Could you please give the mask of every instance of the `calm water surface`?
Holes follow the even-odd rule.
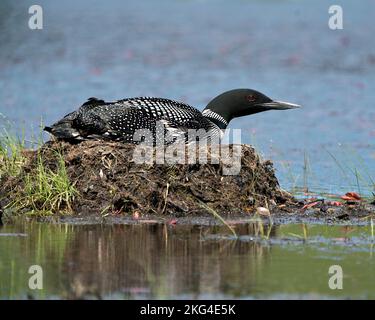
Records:
[[[33,297],[51,299],[71,298],[166,299],[242,298],[246,299],[261,298],[375,298],[375,274],[374,243],[369,226],[333,226],[313,225],[308,227],[301,225],[285,225],[273,227],[269,233],[266,227],[264,235],[269,234],[268,240],[260,235],[258,226],[252,223],[235,226],[239,239],[235,240],[224,227],[192,226],[169,226],[161,224],[149,225],[52,225],[37,223],[11,225],[0,228],[0,299]],[[28,270],[31,265],[41,265],[44,275],[44,289],[39,291],[28,290]],[[331,265],[340,265],[344,270],[343,290],[330,290],[328,286],[328,270]]]

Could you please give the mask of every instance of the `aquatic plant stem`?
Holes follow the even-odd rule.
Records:
[[[201,207],[205,209],[209,212],[216,218],[220,221],[226,226],[228,227],[228,228],[236,238],[238,237],[237,233],[235,231],[216,211],[208,206],[204,203],[202,201],[198,200]]]

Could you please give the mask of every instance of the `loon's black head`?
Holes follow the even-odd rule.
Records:
[[[282,110],[298,108],[301,106],[295,104],[273,100],[261,93],[255,90],[249,89],[235,89],[223,93],[218,96],[209,102],[207,106],[203,112],[204,114],[210,111],[214,112],[222,117],[228,123],[234,118],[253,114],[269,110]]]

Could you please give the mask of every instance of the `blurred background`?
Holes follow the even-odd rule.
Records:
[[[12,129],[19,133],[23,127],[28,138],[40,131],[40,123],[50,124],[81,105],[87,98],[92,96],[109,100],[138,96],[157,96],[181,100],[202,110],[211,98],[226,90],[243,87],[260,90],[272,98],[302,104],[304,109],[281,112],[269,112],[234,120],[230,127],[243,129],[243,142],[253,144],[264,157],[274,161],[282,188],[304,195],[304,191],[341,194],[348,191],[355,191],[370,196],[374,189],[375,171],[375,40],[375,0],[345,1],[240,0],[226,1],[222,0],[104,1],[23,1],[1,0],[0,6],[0,111],[3,123],[12,123]],[[344,15],[344,30],[330,30],[328,8],[334,4],[342,5]],[[29,6],[39,4],[43,9],[44,30],[29,30]]]

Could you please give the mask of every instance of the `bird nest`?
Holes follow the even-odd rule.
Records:
[[[24,175],[33,176],[41,165],[51,172],[57,172],[62,161],[67,176],[76,193],[69,202],[61,199],[57,208],[50,208],[55,213],[67,211],[82,215],[101,214],[129,214],[144,215],[149,214],[183,216],[209,213],[214,211],[220,214],[240,214],[254,212],[255,208],[261,206],[273,206],[295,202],[293,197],[280,189],[271,161],[262,160],[251,146],[241,145],[237,166],[234,171],[229,170],[230,165],[223,160],[221,156],[209,148],[207,149],[208,159],[207,163],[197,163],[183,164],[167,162],[161,163],[150,162],[142,163],[135,159],[136,146],[119,142],[87,141],[77,144],[53,141],[46,144],[38,150],[25,152],[26,162],[19,177],[4,179],[2,193],[7,195],[1,204],[6,205],[26,196]],[[228,150],[231,155],[235,150],[234,145],[228,145]],[[32,210],[25,205],[21,211]]]

